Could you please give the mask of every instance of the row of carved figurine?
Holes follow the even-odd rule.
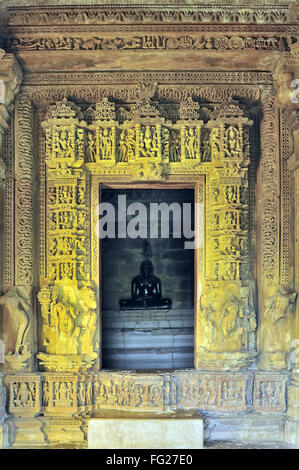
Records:
[[[252,375],[240,374],[234,377],[229,374],[216,375],[212,372],[189,377],[174,377],[167,383],[163,383],[163,379],[152,377],[139,379],[137,375],[130,378],[121,378],[111,375],[104,378],[95,374],[90,376],[85,380],[75,376],[63,377],[46,377],[41,381],[41,377],[23,378],[8,376],[7,380],[9,387],[9,411],[13,414],[23,414],[41,411],[41,409],[48,409],[55,413],[72,413],[83,408],[91,411],[99,409],[133,409],[159,411],[196,408],[203,409],[221,409],[229,411],[240,411],[245,410],[250,406],[252,394],[253,406],[256,410],[279,411],[284,411],[286,406],[285,397],[287,375],[277,375],[265,376],[261,374]]]
[[[78,155],[78,160],[83,160],[86,153],[89,162],[108,161],[133,162],[138,158],[162,158],[174,162],[185,160],[199,160],[206,162],[219,159],[222,154],[224,158],[240,158],[243,154],[243,136],[241,130],[235,126],[229,126],[224,132],[223,137],[218,127],[212,130],[209,138],[201,142],[200,133],[200,127],[182,127],[181,131],[171,131],[167,128],[160,125],[136,126],[122,130],[119,137],[115,127],[107,128],[97,127],[96,133],[88,132],[85,138],[83,128],[77,128],[76,133],[73,127],[60,127],[56,126],[52,133],[47,135],[47,161],[74,160]]]

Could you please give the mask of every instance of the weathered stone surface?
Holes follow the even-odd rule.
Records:
[[[260,413],[275,413],[284,412],[286,409],[286,385],[289,378],[289,374],[277,373],[255,373],[254,388],[253,408]]]
[[[5,418],[5,414],[6,396],[6,390],[4,386],[3,381],[2,375],[0,375],[0,422],[1,424],[4,420]]]
[[[14,6],[42,6],[54,4],[55,6],[60,5],[60,6],[67,5],[75,5],[79,4],[81,6],[85,4],[89,6],[93,4],[97,4],[97,2],[91,2],[88,0],[36,0],[32,1],[28,0],[4,0],[3,5],[11,7]],[[243,0],[232,0],[230,5],[244,6],[248,7],[258,5],[264,7],[268,5],[277,5],[276,0],[255,0],[251,1]],[[142,1],[136,2],[136,6],[149,5],[157,6],[158,5],[165,5],[169,6],[168,0],[150,0],[146,1]],[[190,6],[202,5],[199,0],[177,0],[173,2],[173,6],[179,5]],[[100,5],[117,5],[115,6],[124,5],[128,5],[127,0],[102,0]],[[288,5],[295,2],[297,0],[280,0],[280,5]],[[217,0],[214,5],[227,5],[227,0]]]
[[[205,420],[205,440],[226,440],[229,434],[231,440],[251,442],[252,441],[270,441],[275,435],[275,440],[280,441],[284,441],[284,418],[278,415],[265,417],[254,413],[248,415],[223,417],[224,416],[206,417]]]
[[[24,418],[20,419],[14,419],[14,428],[15,426],[13,445],[16,447],[34,447],[46,444],[45,443],[45,436],[42,431],[43,423],[39,418],[34,419]]]
[[[90,419],[88,425],[88,448],[91,449],[189,449],[199,449],[203,447],[203,420],[199,417],[195,419],[169,419],[165,418],[161,419],[141,419],[124,419],[120,418],[116,419]]]
[[[292,371],[290,384],[288,388],[288,406],[287,415],[291,418],[298,420],[299,418],[299,373],[298,369],[295,369]]]
[[[209,441],[205,442],[205,448],[210,449],[293,449],[298,447],[296,447],[283,442],[272,440],[262,442],[258,441],[246,442],[246,440],[242,441],[239,441]]]
[[[41,406],[41,387],[40,376],[36,374],[22,375],[6,375],[5,381],[9,391],[9,413],[17,417],[31,417],[35,416],[40,412]]]
[[[284,440],[294,445],[299,447],[299,419],[293,419],[287,418],[285,422],[285,425]]]

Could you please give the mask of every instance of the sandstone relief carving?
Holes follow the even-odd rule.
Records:
[[[13,287],[0,297],[1,321],[3,332],[3,339],[5,347],[5,368],[18,371],[23,369],[28,365],[28,361],[31,356],[30,348],[30,344],[27,340],[31,321],[31,301],[30,288],[24,287]]]
[[[259,331],[259,347],[261,351],[261,357],[259,366],[263,370],[279,370],[288,368],[288,354],[290,351],[290,345],[292,338],[292,333],[294,329],[294,308],[297,298],[297,293],[287,289],[283,286],[279,285],[276,291],[273,295],[266,299],[263,322]]]

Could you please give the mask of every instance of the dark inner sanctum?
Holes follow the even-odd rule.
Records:
[[[186,367],[193,367],[193,332],[194,314],[193,307],[194,285],[194,250],[183,248],[185,242],[182,219],[180,231],[173,218],[173,212],[169,210],[169,237],[165,225],[167,221],[159,212],[157,219],[150,210],[150,203],[165,203],[169,208],[172,203],[177,203],[182,213],[183,202],[191,205],[191,226],[193,230],[194,194],[193,189],[110,189],[101,189],[101,203],[110,202],[115,208],[115,238],[105,238],[101,239],[102,268],[103,369],[168,369]],[[148,234],[147,238],[130,238],[130,222],[136,214],[126,216],[127,237],[123,238],[118,237],[118,195],[126,196],[126,205],[130,214],[129,205],[137,202],[143,204],[147,212],[146,227],[137,227],[142,235]],[[158,238],[150,238],[150,225],[155,223],[158,228]]]

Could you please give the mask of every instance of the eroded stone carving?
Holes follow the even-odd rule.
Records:
[[[248,302],[249,296],[248,288],[240,288],[238,283],[227,282],[220,285],[211,285],[205,289],[200,299],[198,322],[197,354],[196,359],[198,368],[220,370],[238,369],[243,366],[251,362],[256,355],[254,333],[257,327],[255,311]]]
[[[5,380],[9,390],[9,413],[17,417],[34,416],[39,413],[41,406],[41,388],[40,390],[41,376],[32,373],[30,376],[23,375],[7,376]]]
[[[292,337],[293,323],[293,316],[292,311],[297,298],[297,293],[289,290],[279,285],[275,293],[265,301],[265,307],[263,321],[259,333],[259,347],[262,352],[259,367],[264,370],[280,370],[288,367],[287,360],[287,356],[290,351],[290,345]]]
[[[274,413],[281,412],[285,411],[286,407],[286,387],[288,376],[287,375],[271,373],[258,373],[255,375],[254,388],[254,409],[258,411],[263,413],[267,413],[271,412]]]
[[[31,304],[30,287],[12,287],[11,289],[0,297],[1,318],[2,328],[4,330],[3,339],[5,346],[5,368],[9,370],[14,370],[18,371],[23,369],[28,366],[28,361],[31,356],[31,345],[27,338],[31,324]]]
[[[15,152],[16,156],[15,167],[15,199],[16,203],[15,208],[15,250],[17,262],[16,265],[15,281],[17,285],[31,286],[33,282],[34,274],[33,260],[34,256],[34,229],[33,225],[34,199],[33,171],[34,163],[33,140],[33,106],[31,100],[24,96],[20,96],[16,105],[16,120],[15,125],[16,139]]]
[[[85,287],[78,289],[73,285],[62,284],[57,283],[52,287],[45,287],[40,291],[38,296],[41,306],[41,312],[43,321],[42,332],[43,348],[46,353],[39,353],[38,357],[42,366],[47,370],[58,371],[66,370],[71,371],[85,370],[91,367],[98,355],[98,348],[95,343],[95,334],[97,326],[97,316],[95,309],[97,305],[94,293],[92,289]]]

